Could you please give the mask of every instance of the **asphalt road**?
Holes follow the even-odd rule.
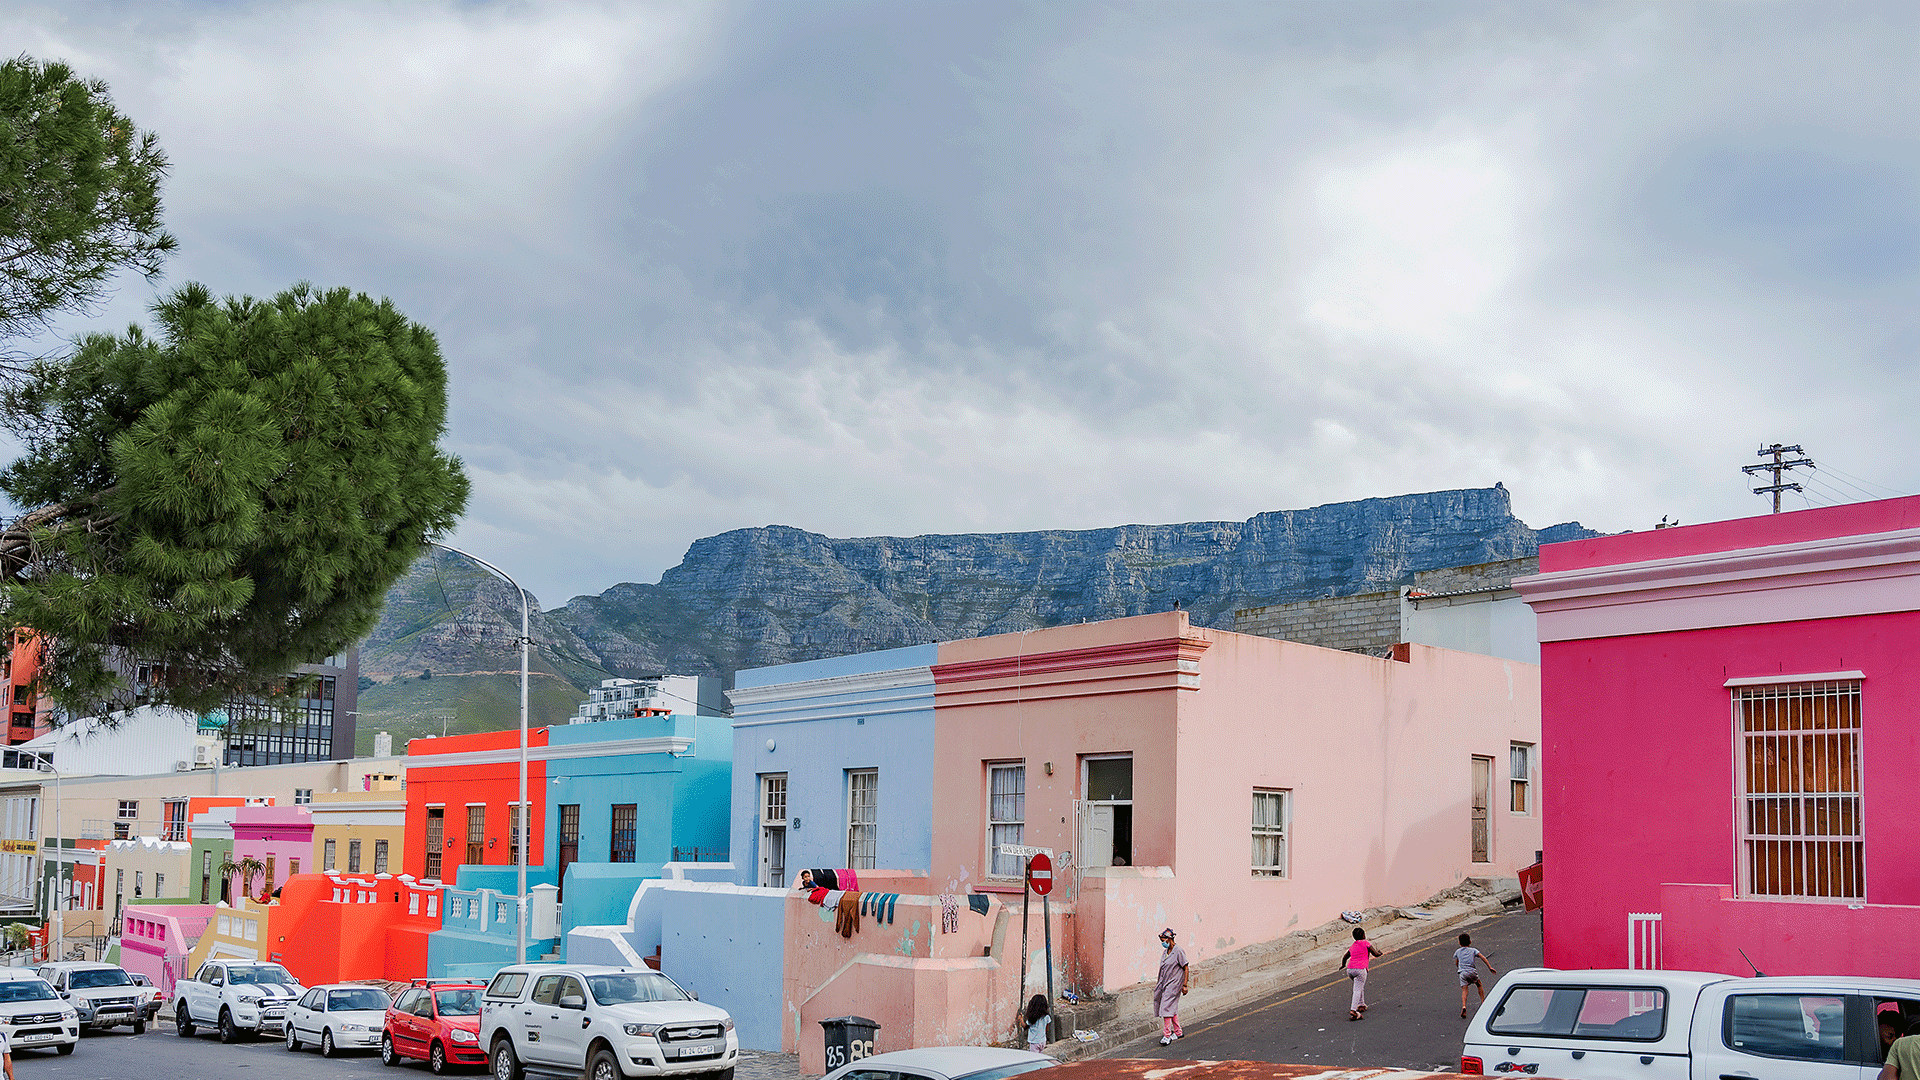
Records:
[[[186,1040],[177,1036],[171,1024],[152,1026],[145,1035],[135,1036],[126,1028],[84,1035],[77,1049],[70,1056],[58,1056],[53,1050],[30,1050],[14,1054],[16,1080],[55,1078],[62,1080],[170,1080],[176,1078],[307,1080],[398,1080],[404,1076],[430,1080],[431,1074],[421,1062],[390,1070],[384,1067],[376,1054],[355,1052],[324,1060],[311,1048],[290,1054],[279,1039],[266,1038],[222,1046],[216,1035],[200,1034]]]
[[[1393,951],[1371,963],[1367,992],[1369,1010],[1363,1021],[1349,1022],[1350,982],[1329,970],[1327,977],[1206,1021],[1186,1025],[1187,1037],[1163,1049],[1155,1040],[1131,1044],[1109,1056],[1195,1060],[1254,1060],[1280,1063],[1394,1067],[1451,1071],[1457,1068],[1466,1021],[1459,1017],[1459,993],[1452,956],[1459,930]],[[1538,914],[1505,914],[1465,928],[1499,971],[1542,963],[1541,922]],[[1494,980],[1481,976],[1490,989]],[[1469,1001],[1477,1009],[1477,993]]]

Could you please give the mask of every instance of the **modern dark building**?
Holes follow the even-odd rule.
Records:
[[[304,762],[351,759],[355,754],[359,660],[357,647],[314,664],[304,665],[297,670],[299,676],[315,676],[303,697],[294,702],[299,715],[285,720],[277,709],[259,701],[230,701],[226,707],[228,726],[224,764],[230,766],[276,765]]]

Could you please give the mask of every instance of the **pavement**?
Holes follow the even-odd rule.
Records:
[[[1489,917],[1393,948],[1371,963],[1367,988],[1369,1011],[1359,1023],[1347,1020],[1351,983],[1330,964],[1309,981],[1240,1008],[1184,1024],[1187,1036],[1164,1048],[1153,1035],[1103,1050],[1101,1056],[1196,1060],[1246,1060],[1334,1066],[1373,1066],[1440,1071],[1457,1069],[1464,1028],[1452,955],[1458,932],[1471,933],[1474,943],[1500,971],[1542,964],[1541,918],[1538,914],[1512,913]],[[1490,988],[1495,980],[1482,973],[1483,983]],[[1468,1002],[1475,1009],[1480,1002],[1477,993]]]

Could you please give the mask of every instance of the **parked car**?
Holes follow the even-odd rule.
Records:
[[[463,980],[450,981],[416,980],[414,985],[401,993],[387,1013],[380,1048],[383,1063],[396,1066],[406,1059],[426,1060],[432,1073],[443,1074],[452,1065],[486,1066],[489,1057],[479,1035],[483,983]]]
[[[1059,1062],[1051,1057],[1022,1050],[963,1046],[900,1050],[859,1059],[829,1073],[823,1080],[999,1080],[1057,1066]],[[1165,1062],[1155,1062],[1164,1070]]]
[[[150,1018],[144,993],[123,968],[106,963],[62,961],[41,965],[35,972],[76,1010],[83,1030],[89,1028],[104,1030],[123,1025],[131,1025],[135,1034],[143,1034]]]
[[[150,1025],[154,1022],[161,1007],[161,994],[159,989],[147,975],[136,972],[129,972],[129,976],[141,989],[143,1010]]]
[[[216,1026],[222,1042],[232,1043],[247,1035],[269,1032],[278,1036],[284,1033],[286,1009],[306,990],[284,967],[276,963],[231,959],[217,959],[204,962],[193,980],[176,983],[176,1031],[183,1037],[192,1037],[200,1024]]]
[[[372,1049],[381,1044],[386,1015],[393,1002],[384,989],[369,984],[323,984],[309,989],[287,1009],[285,1039],[289,1052],[299,1051],[305,1042],[317,1043],[322,1057],[331,1057],[346,1049]]]
[[[4,1032],[13,1053],[41,1047],[52,1047],[61,1055],[71,1054],[79,1042],[79,1019],[76,1011],[53,990],[52,986],[28,968],[0,968],[0,1032]]]
[[[584,1069],[589,1080],[619,1080],[623,1077],[713,1074],[716,1080],[732,1080],[739,1049],[733,1021],[724,1010],[700,1002],[662,973],[643,969],[572,965],[520,965],[502,969],[488,985],[482,998],[481,1027],[496,1080],[520,1080],[526,1073],[578,1077]]]
[[[1876,1020],[1882,1012],[1895,1012],[1905,1021],[1920,1020],[1920,981],[1811,976],[1743,978],[1714,973],[1677,971],[1521,969],[1504,974],[1472,1020],[1463,1047],[1460,1072],[1471,1074],[1515,1073],[1582,1080],[1871,1080],[1885,1058]]]

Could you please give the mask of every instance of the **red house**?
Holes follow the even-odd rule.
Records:
[[[458,866],[469,865],[514,866],[513,837],[518,824],[514,806],[519,797],[519,731],[513,730],[411,740],[407,747],[405,871],[417,879],[455,883]],[[528,799],[531,803],[531,831],[528,866],[538,866],[542,857],[546,763],[536,759],[528,763]],[[529,731],[529,746],[547,746],[548,730],[539,728]]]
[[[1909,977],[1920,968],[1920,614],[1920,498],[1905,498],[1562,543],[1541,548],[1539,575],[1513,583],[1538,615],[1542,668],[1546,963],[1562,968],[1640,966],[1750,974],[1746,958],[1770,975],[1809,973]]]

